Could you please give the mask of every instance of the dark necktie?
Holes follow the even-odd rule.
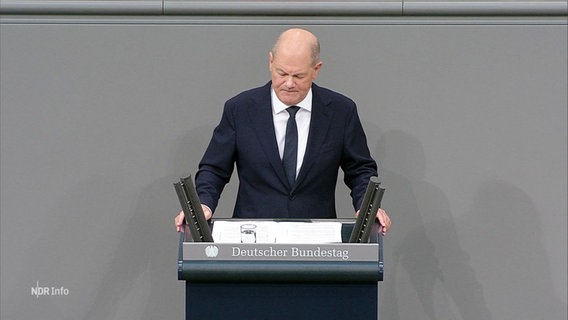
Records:
[[[286,108],[286,110],[290,115],[287,124],[286,128],[285,143],[284,151],[282,161],[285,172],[289,182],[290,186],[293,186],[296,178],[297,155],[298,143],[298,135],[296,121],[295,116],[300,107],[294,106]]]

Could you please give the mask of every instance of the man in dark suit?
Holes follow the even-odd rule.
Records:
[[[359,209],[370,177],[377,176],[377,167],[369,152],[365,135],[354,102],[341,94],[320,87],[313,83],[322,65],[319,56],[319,41],[312,33],[301,29],[290,29],[281,34],[269,55],[271,81],[264,86],[246,91],[226,101],[221,121],[214,131],[212,139],[199,165],[199,170],[195,177],[198,194],[208,220],[217,206],[222,190],[231,177],[235,163],[239,178],[239,188],[233,218],[336,218],[335,203],[335,189],[339,168],[343,170],[345,183],[350,188],[355,210]],[[379,208],[378,216],[384,235],[392,223],[385,211]],[[176,218],[176,227],[180,230],[184,216],[182,211]]]

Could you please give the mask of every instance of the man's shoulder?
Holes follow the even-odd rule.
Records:
[[[319,86],[314,83],[312,86],[312,90],[315,97],[321,100],[324,104],[333,103],[338,103],[344,105],[355,106],[355,102],[347,96],[341,93],[331,89]]]
[[[270,96],[270,83],[269,83],[262,86],[246,90],[239,93],[231,98],[226,102],[231,103],[239,103],[244,101],[248,101],[250,99],[262,99]]]

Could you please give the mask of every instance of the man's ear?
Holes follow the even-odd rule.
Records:
[[[274,59],[272,51],[270,51],[269,54],[269,70],[272,71],[272,67],[273,59]]]
[[[314,68],[314,74],[313,79],[315,79],[318,75],[318,73],[320,69],[323,65],[323,62],[321,61],[317,63]]]

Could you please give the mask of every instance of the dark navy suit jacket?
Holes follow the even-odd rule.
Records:
[[[377,175],[377,167],[369,152],[365,135],[358,116],[355,103],[347,97],[316,85],[312,85],[313,100],[308,140],[304,159],[295,184],[290,186],[286,178],[278,150],[273,121],[270,90],[271,86],[270,82],[264,86],[246,91],[228,100],[225,104],[221,121],[215,129],[210,143],[199,165],[199,170],[196,175],[196,187],[201,202],[210,207],[214,212],[224,186],[229,181],[236,163],[239,180],[239,188],[233,214],[233,218],[336,218],[335,191],[339,168],[344,171],[344,181],[351,190],[354,209],[359,209],[370,177]]]

